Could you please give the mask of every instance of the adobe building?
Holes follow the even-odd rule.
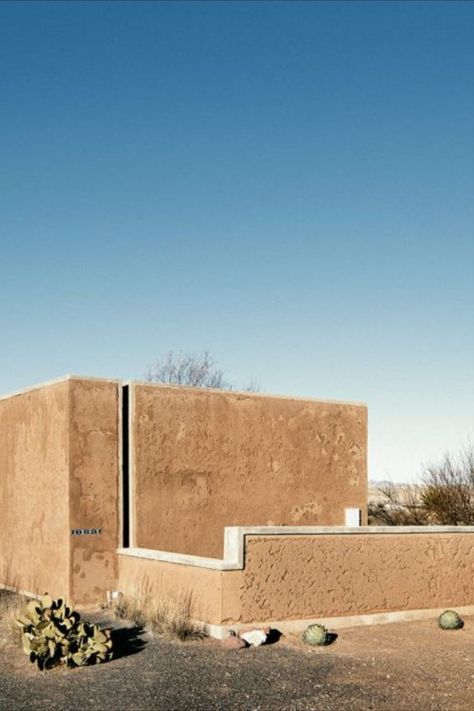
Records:
[[[298,629],[317,619],[338,626],[430,616],[449,606],[474,613],[474,527],[367,527],[367,409],[365,405],[70,376],[0,398],[0,586],[35,595],[47,591],[80,606],[99,605],[119,592],[135,595],[144,587],[161,596],[191,595],[193,618],[206,624],[211,634],[221,636],[242,623],[270,623],[283,630]]]

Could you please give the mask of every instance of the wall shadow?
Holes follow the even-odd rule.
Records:
[[[117,659],[139,653],[143,650],[147,643],[143,636],[145,632],[144,628],[140,626],[136,626],[132,627],[122,627],[113,629],[111,633],[113,655],[113,659]]]

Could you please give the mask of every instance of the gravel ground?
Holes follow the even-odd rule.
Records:
[[[119,656],[109,663],[88,668],[39,672],[19,649],[5,646],[0,651],[0,709],[11,711],[38,709],[46,711],[101,711],[111,709],[128,711],[198,709],[307,711],[311,709],[338,711],[388,710],[399,711],[473,711],[474,704],[474,618],[466,618],[465,629],[455,632],[443,632],[431,621],[375,626],[341,631],[337,639],[330,647],[310,649],[295,637],[283,637],[275,644],[241,650],[224,650],[217,641],[177,643],[151,637],[129,627],[119,627],[115,633]]]

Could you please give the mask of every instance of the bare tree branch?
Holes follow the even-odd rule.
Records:
[[[202,353],[184,353],[169,351],[164,358],[159,359],[149,366],[144,376],[147,381],[196,387],[221,389],[230,391],[234,389],[233,384],[227,381],[224,376],[224,372],[221,368],[217,367],[217,363],[207,350]],[[252,380],[245,390],[249,392],[257,392],[259,387],[256,381]]]
[[[426,465],[420,485],[398,486],[391,484],[380,488],[384,501],[369,504],[369,522],[378,525],[423,525],[427,524],[450,525],[474,525],[474,448],[470,443],[456,455],[447,453],[440,462]]]
[[[447,452],[440,463],[427,465],[423,477],[422,501],[425,508],[432,512],[437,522],[442,525],[470,525],[474,523],[474,449],[471,445],[462,449],[456,457]]]
[[[428,515],[420,500],[420,487],[416,485],[397,486],[391,482],[378,488],[383,497],[383,501],[376,503],[371,502],[369,505],[369,522],[376,525],[424,525],[428,523]]]

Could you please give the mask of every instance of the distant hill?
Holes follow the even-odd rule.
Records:
[[[385,480],[370,480],[368,488],[368,499],[369,503],[383,503],[387,501],[387,499],[382,492],[384,487],[391,486],[395,488],[397,500],[401,503],[413,503],[413,496],[417,501],[419,493],[414,485],[401,482],[392,482]]]

